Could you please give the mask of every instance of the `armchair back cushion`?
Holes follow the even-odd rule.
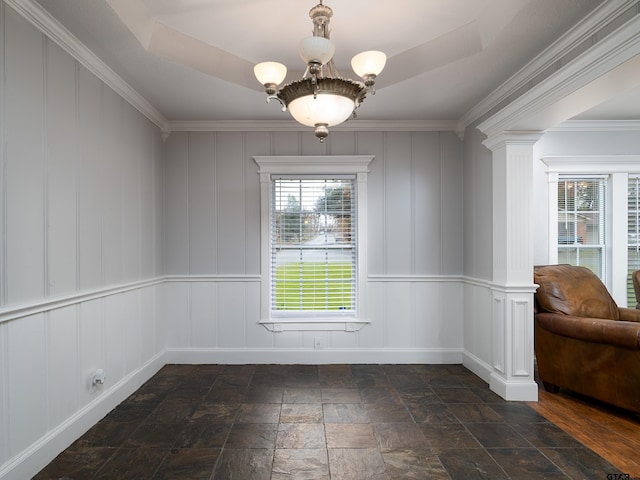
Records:
[[[534,270],[534,283],[539,285],[536,294],[536,300],[541,310],[553,313],[560,313],[571,316],[619,320],[619,311],[615,302],[600,279],[588,268],[565,265],[538,266]]]

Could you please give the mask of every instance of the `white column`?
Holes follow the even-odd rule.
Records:
[[[533,279],[533,146],[541,136],[541,132],[504,132],[488,139],[483,143],[493,152],[493,289],[492,293],[493,339],[492,372],[490,378],[490,388],[505,399],[535,401],[538,397],[538,389],[534,377],[533,298],[535,290]]]

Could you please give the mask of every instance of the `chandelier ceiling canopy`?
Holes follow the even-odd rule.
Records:
[[[329,127],[342,123],[350,117],[355,115],[355,111],[364,100],[368,93],[375,94],[375,80],[385,66],[387,56],[381,51],[368,51],[357,54],[350,60],[353,71],[363,79],[357,81],[343,78],[338,72],[333,59],[335,47],[330,40],[329,23],[334,11],[321,2],[310,10],[309,15],[313,23],[313,36],[302,39],[299,44],[299,53],[306,66],[302,79],[287,84],[279,88],[287,73],[287,67],[280,63],[268,61],[255,65],[254,70],[257,79],[265,88],[268,103],[272,98],[278,100],[282,105],[282,111],[288,109],[295,120],[306,126],[315,127],[315,135],[323,142],[329,133]]]

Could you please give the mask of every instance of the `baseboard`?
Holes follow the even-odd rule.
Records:
[[[490,389],[506,400],[511,401],[538,401],[538,386],[536,382],[532,380],[522,381],[509,381],[492,372],[489,384]]]
[[[78,411],[73,415],[50,431],[29,447],[5,463],[0,468],[0,480],[20,480],[31,478],[49,463],[61,452],[87,431],[113,409],[135,391],[166,364],[165,357],[167,352],[163,351],[152,358],[141,367],[124,378],[100,395],[93,401]]]
[[[373,349],[343,349],[327,348],[315,350],[309,349],[167,349],[166,363],[187,364],[413,364],[462,364],[462,349],[391,349],[387,348]]]
[[[495,373],[491,366],[468,351],[463,351],[463,365],[479,377],[488,383],[491,390],[506,400],[511,401],[537,401],[538,397],[538,387],[535,381],[508,381],[499,375]]]
[[[462,354],[462,364],[469,370],[489,384],[492,372],[491,366],[476,356],[465,350]]]

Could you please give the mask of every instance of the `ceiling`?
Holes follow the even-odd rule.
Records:
[[[37,0],[39,4],[159,111],[168,121],[289,120],[276,103],[266,104],[264,91],[253,75],[253,64],[267,60],[279,61],[289,67],[287,82],[299,78],[305,67],[296,50],[299,40],[311,34],[312,26],[308,13],[318,0]],[[358,118],[366,120],[458,120],[604,0],[396,0],[389,2],[366,0],[324,0],[333,10],[331,39],[336,46],[335,62],[343,76],[354,77],[348,62],[352,56],[364,50],[383,50],[388,56],[387,66],[376,82],[377,95],[368,98],[358,110]],[[640,119],[640,88],[579,115],[583,119]]]

